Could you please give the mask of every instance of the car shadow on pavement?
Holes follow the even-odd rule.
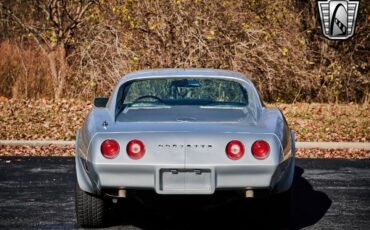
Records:
[[[297,167],[295,169],[294,187],[293,190],[293,211],[294,229],[301,229],[301,228],[313,225],[319,221],[325,214],[330,207],[332,202],[328,195],[323,192],[315,190],[313,186],[303,177],[304,169]]]
[[[276,223],[287,216],[283,213],[271,212],[270,207],[271,200],[267,197],[259,199],[247,199],[238,194],[230,192],[219,192],[212,196],[160,196],[153,193],[145,192],[137,196],[141,199],[123,201],[111,207],[110,214],[110,226],[116,226],[123,225],[135,227],[142,229],[233,229],[279,229]],[[293,190],[293,199],[291,229],[299,229],[313,225],[319,221],[325,214],[331,205],[331,201],[325,193],[314,190],[313,186],[302,176],[305,171],[301,168],[296,166]]]

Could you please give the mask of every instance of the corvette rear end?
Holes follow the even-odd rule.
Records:
[[[104,197],[110,197],[114,199],[127,197],[131,190],[153,190],[158,194],[213,194],[219,190],[230,190],[243,191],[247,197],[253,197],[255,191],[263,190],[272,193],[285,193],[290,191],[294,173],[294,133],[290,131],[282,113],[277,109],[264,108],[252,83],[243,74],[227,71],[199,69],[183,70],[172,69],[136,72],[127,76],[120,81],[109,100],[100,98],[95,100],[95,106],[88,116],[83,126],[78,132],[76,144],[77,199],[77,215],[79,223],[84,226],[101,226],[104,216],[89,220],[84,214],[91,207],[83,201],[85,196],[93,196],[101,206],[105,203]]]

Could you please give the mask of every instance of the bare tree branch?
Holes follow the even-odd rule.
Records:
[[[41,35],[39,31],[38,31],[33,27],[24,23],[16,14],[14,14],[12,10],[3,5],[4,4],[0,2],[0,7],[4,10],[7,15],[14,19],[16,23],[28,33],[29,33],[41,49],[44,53],[48,53],[47,52],[42,44],[48,45],[46,46],[49,48],[51,48],[45,38]]]

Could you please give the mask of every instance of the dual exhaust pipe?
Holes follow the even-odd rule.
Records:
[[[113,198],[113,202],[115,203],[117,202],[117,198],[126,198],[127,196],[127,191],[124,189],[118,189],[117,194],[115,196],[111,194],[109,195],[115,197]],[[246,189],[248,190],[245,190],[245,198],[254,198],[254,190],[250,189]]]

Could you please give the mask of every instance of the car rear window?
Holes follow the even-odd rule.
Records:
[[[220,79],[205,79],[183,78],[166,78],[164,79],[155,79],[137,80],[126,83],[119,92],[117,101],[125,107],[160,106],[175,106],[188,105],[211,106],[248,106],[248,94],[241,84],[235,81]]]

